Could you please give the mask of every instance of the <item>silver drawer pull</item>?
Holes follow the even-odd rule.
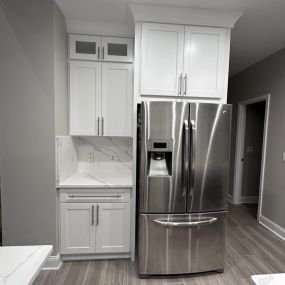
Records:
[[[202,220],[185,222],[173,222],[164,220],[160,220],[158,219],[152,221],[155,223],[163,226],[170,227],[192,227],[204,225],[208,225],[217,222],[217,218],[215,217],[210,217],[212,218]]]
[[[83,198],[102,199],[102,198],[105,199],[109,199],[118,198],[116,199],[120,198],[120,199],[124,197],[120,195],[106,196],[92,196],[76,195],[68,195],[68,198]]]

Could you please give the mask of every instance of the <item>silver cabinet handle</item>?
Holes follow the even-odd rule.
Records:
[[[98,60],[100,60],[100,47],[98,47]]]
[[[103,46],[103,48],[102,51],[103,49],[102,56],[102,57],[104,61],[104,57],[105,55],[104,56],[105,51],[104,53],[105,50]]]
[[[100,120],[99,116],[97,119],[97,135],[99,136]]]
[[[180,74],[178,81],[179,88],[178,86],[179,92],[178,90],[179,95],[181,95],[182,89],[182,74]]]
[[[101,131],[101,134],[103,137],[104,133],[104,117],[102,117]]]
[[[91,218],[91,224],[93,227],[94,223],[94,205],[92,205],[92,209]]]
[[[185,120],[184,123],[183,128],[184,126],[184,130],[183,139],[184,137],[183,146],[183,166],[182,170],[183,180],[183,189],[182,194],[184,197],[187,191],[188,193],[189,181],[189,139],[189,125],[188,120]]]
[[[99,205],[97,205],[96,210],[96,225],[100,224],[99,223]]]
[[[218,219],[215,217],[209,217],[209,218],[201,220],[185,222],[174,222],[162,220],[156,219],[158,220],[153,220],[153,222],[159,225],[160,225],[168,227],[194,227],[203,225],[207,225],[215,223]]]
[[[188,77],[187,79],[187,74],[185,74],[184,79],[184,95],[187,95],[187,81]]]

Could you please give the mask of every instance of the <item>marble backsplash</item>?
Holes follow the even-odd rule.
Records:
[[[62,136],[57,138],[57,186],[61,183],[77,172],[83,173],[94,176],[100,172],[110,172],[110,175],[115,168],[117,172],[123,173],[132,172],[132,138],[116,137],[78,137]],[[92,158],[90,163],[90,153]]]

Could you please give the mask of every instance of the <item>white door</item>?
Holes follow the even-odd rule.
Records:
[[[101,63],[81,61],[71,61],[70,64],[70,135],[87,135],[94,136],[99,134],[99,119],[101,116]]]
[[[110,37],[103,37],[102,40],[102,60],[107,61],[129,62],[132,62],[133,58],[133,39],[128,38]]]
[[[225,34],[226,33],[225,29],[219,28],[185,26],[185,44],[183,84],[183,95],[194,97],[221,98],[223,90],[224,71],[225,65],[224,61],[226,57],[225,52],[226,39]]]
[[[130,252],[130,208],[129,203],[100,203],[96,205],[98,207],[96,234],[96,253],[111,253]]]
[[[101,41],[101,37],[99,36],[84,35],[70,34],[69,37],[69,55],[70,59],[94,60],[99,60],[100,58]]]
[[[102,127],[99,134],[106,136],[131,136],[132,122],[132,64],[112,63],[102,63]]]
[[[95,209],[95,205],[87,203],[61,203],[61,254],[70,254],[95,253]]]
[[[156,23],[142,23],[142,58],[141,63],[142,67],[141,74],[141,94],[146,95],[175,96],[180,95],[181,79],[183,68],[184,33],[184,26],[182,25],[154,24]]]

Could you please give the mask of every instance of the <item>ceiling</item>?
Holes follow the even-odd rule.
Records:
[[[98,22],[106,24],[121,25],[128,25],[128,12],[127,3],[136,3],[159,4],[198,8],[202,8],[232,11],[244,11],[244,14],[235,26],[232,32],[230,67],[230,74],[233,75],[243,70],[264,58],[285,47],[285,0],[150,0],[146,1],[138,0],[56,0],[67,20]]]

